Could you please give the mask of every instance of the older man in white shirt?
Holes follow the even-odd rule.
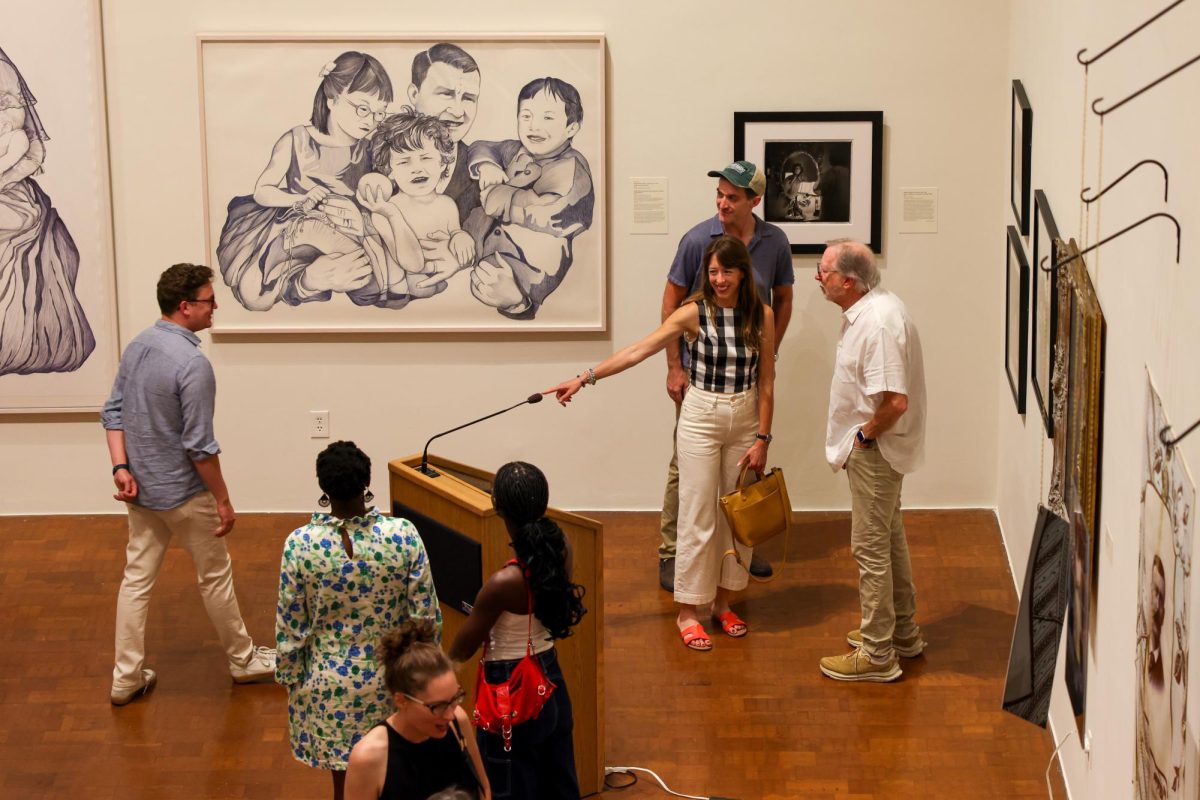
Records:
[[[825,454],[833,470],[847,470],[852,500],[851,549],[859,568],[861,626],[846,636],[853,649],[845,655],[822,658],[819,666],[824,674],[837,680],[887,682],[902,676],[897,656],[916,657],[926,646],[915,620],[915,592],[900,505],[902,478],[922,464],[926,405],[922,353],[918,333],[903,303],[894,295],[878,287],[880,278],[873,254],[864,244],[850,240],[835,240],[826,247],[815,277],[827,299],[842,308],[843,320],[831,389]]]

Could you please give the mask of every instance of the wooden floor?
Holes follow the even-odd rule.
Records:
[[[711,654],[687,652],[676,634],[671,596],[657,588],[656,520],[649,514],[596,514],[605,524],[607,764],[652,768],[677,792],[738,798],[1045,798],[1045,771],[1053,749],[1049,734],[998,709],[1017,599],[991,512],[908,512],[907,517],[921,623],[930,646],[923,658],[902,661],[905,676],[895,684],[843,684],[822,677],[818,657],[844,652],[844,632],[857,626],[856,574],[848,550],[848,521],[844,515],[804,515],[792,532],[788,569],[772,584],[753,585],[737,608],[752,631],[741,641],[718,636]],[[189,559],[180,549],[170,552],[156,589],[147,630],[148,664],[159,672],[159,686],[148,696],[120,709],[109,704],[114,606],[124,560],[125,518],[113,517],[0,517],[0,599],[10,621],[0,632],[0,798],[322,798],[328,796],[327,777],[292,760],[287,744],[285,692],[274,684],[234,686],[201,605]],[[255,640],[268,644],[272,636],[278,563],[283,537],[306,518],[300,515],[246,515],[229,541],[243,614]],[[635,787],[605,797],[667,798],[646,775]],[[1055,797],[1066,797],[1055,765]],[[778,567],[781,541],[767,549]]]

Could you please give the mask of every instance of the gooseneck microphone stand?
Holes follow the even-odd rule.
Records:
[[[541,394],[532,394],[527,398],[509,407],[440,433],[434,435],[426,442],[418,471],[430,477],[437,477],[441,474],[428,465],[428,452],[430,444],[436,439],[494,417],[508,412],[520,406],[528,404],[535,404],[542,401],[543,397]]]

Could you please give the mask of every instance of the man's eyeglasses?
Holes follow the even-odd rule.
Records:
[[[421,700],[404,692],[404,697],[425,707],[432,714],[436,716],[444,716],[448,710],[458,707],[464,700],[466,696],[466,692],[460,689],[458,693],[450,700],[432,703]]]
[[[214,305],[216,301],[215,295],[207,298],[200,298],[188,299],[187,302],[192,303],[206,303],[210,305]]]

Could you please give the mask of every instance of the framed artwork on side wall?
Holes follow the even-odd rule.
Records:
[[[100,10],[98,0],[68,0],[51,26],[40,8],[19,3],[3,13],[3,32],[0,36],[0,210],[0,413],[83,412],[101,408],[115,376],[119,340],[116,313],[104,74],[101,45]]]
[[[1022,236],[1029,234],[1030,223],[1031,155],[1032,147],[1033,112],[1021,81],[1015,79],[1012,83],[1011,121],[1010,201]]]
[[[346,332],[535,332],[600,331],[606,328],[605,40],[601,34],[471,34],[449,36],[201,35],[198,40],[208,249],[220,274],[215,334]]]
[[[851,238],[867,243],[875,253],[881,253],[883,126],[883,111],[851,112],[734,112],[734,158],[748,160],[759,166],[767,180],[765,195],[755,209],[760,218],[781,228],[788,236],[793,254],[820,254],[830,239]]]
[[[1034,393],[1048,438],[1054,438],[1054,427],[1052,408],[1052,380],[1058,314],[1056,284],[1057,271],[1051,268],[1061,256],[1062,248],[1058,231],[1045,194],[1041,189],[1035,191],[1032,245],[1033,258],[1032,271],[1032,311],[1030,361],[1030,375]]]
[[[1005,367],[1010,387],[1012,391],[1018,414],[1024,414],[1026,406],[1026,380],[1029,313],[1030,269],[1020,236],[1015,227],[1007,226],[1006,286]]]
[[[1062,267],[1059,280],[1066,280],[1070,296],[1069,315],[1065,326],[1069,333],[1068,384],[1066,411],[1066,446],[1065,479],[1076,482],[1084,521],[1094,536],[1099,527],[1101,490],[1100,486],[1103,427],[1104,370],[1106,323],[1086,267],[1075,242],[1071,239],[1063,256],[1074,258]]]

